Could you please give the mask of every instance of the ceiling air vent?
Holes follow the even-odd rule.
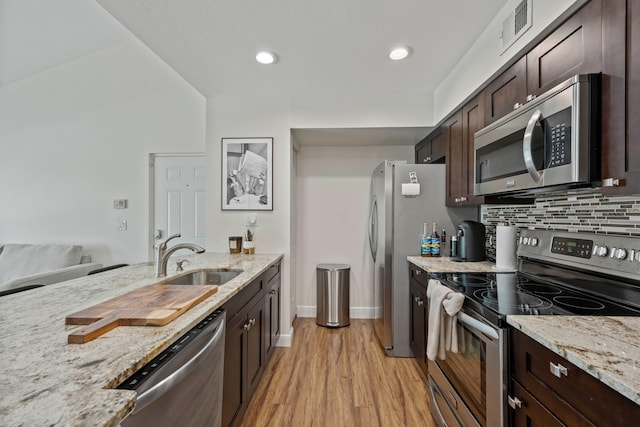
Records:
[[[501,37],[501,54],[505,52],[515,41],[531,27],[532,23],[532,0],[520,0],[515,2],[511,2],[510,5],[514,5],[514,7],[510,8],[507,16],[502,22]]]

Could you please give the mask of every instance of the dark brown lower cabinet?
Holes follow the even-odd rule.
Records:
[[[427,324],[428,318],[426,293],[428,281],[428,274],[423,270],[409,263],[410,291],[410,347],[420,368],[426,376],[428,372],[426,351],[427,341]]]
[[[222,427],[237,425],[240,421],[264,371],[268,359],[279,335],[280,309],[279,295],[280,287],[279,261],[264,274],[246,287],[223,306],[227,311],[223,389]],[[277,275],[270,274],[277,265]],[[277,331],[273,330],[273,325],[278,325]],[[271,293],[275,289],[278,293]]]
[[[280,335],[280,320],[281,304],[280,299],[281,281],[281,277],[278,271],[278,274],[272,277],[267,284],[267,293],[265,297],[265,314],[266,318],[265,329],[265,334],[264,338],[265,342],[265,350],[267,362],[269,360],[275,348],[275,345]]]
[[[552,426],[589,426],[614,427],[636,425],[640,417],[640,406],[529,337],[518,330],[511,329],[511,365],[512,373],[510,393],[508,398],[511,408],[511,425],[515,427]]]

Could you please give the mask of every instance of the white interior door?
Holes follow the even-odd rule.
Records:
[[[206,177],[205,154],[199,154],[187,155],[178,154],[174,155],[152,155],[153,183],[152,187],[154,209],[151,241],[153,246],[160,240],[164,240],[171,235],[181,233],[182,237],[171,241],[169,246],[184,242],[190,242],[205,247],[205,189]]]

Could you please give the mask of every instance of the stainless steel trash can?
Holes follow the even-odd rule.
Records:
[[[350,325],[349,306],[349,284],[350,266],[345,264],[319,264],[316,271],[317,275],[317,316],[316,323],[321,326],[332,327],[341,327]]]

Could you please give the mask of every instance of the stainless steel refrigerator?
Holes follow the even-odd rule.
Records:
[[[371,188],[371,205],[369,219],[369,241],[374,264],[373,286],[374,298],[374,327],[376,335],[389,356],[400,357],[414,357],[409,345],[410,303],[409,279],[407,256],[420,256],[420,244],[424,222],[428,223],[430,233],[432,223],[436,221],[439,235],[444,227],[449,237],[462,220],[478,220],[478,208],[474,207],[447,208],[445,204],[446,190],[445,165],[408,164],[404,161],[386,161],[381,163],[373,172]],[[410,172],[415,172],[420,186],[420,194],[416,196],[402,196],[401,191],[401,184],[410,182]]]

